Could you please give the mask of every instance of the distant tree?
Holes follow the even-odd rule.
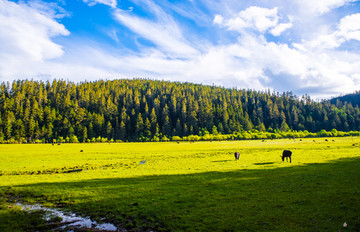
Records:
[[[281,131],[285,131],[285,132],[290,130],[290,129],[286,122],[284,121],[286,120],[284,120],[281,125],[280,130]]]

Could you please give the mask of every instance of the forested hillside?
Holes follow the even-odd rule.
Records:
[[[356,92],[352,94],[348,94],[343,96],[341,96],[334,98],[331,99],[330,102],[332,104],[340,105],[346,102],[349,103],[350,103],[354,106],[352,107],[359,106],[360,106],[360,92],[358,91],[356,91]]]
[[[336,129],[341,131],[360,130],[360,109],[349,103],[343,103],[339,101],[337,105],[332,104],[328,101],[320,102],[314,102],[307,96],[297,97],[290,93],[273,93],[269,91],[260,91],[228,89],[214,86],[208,86],[186,83],[147,80],[141,79],[127,80],[121,80],[74,83],[61,80],[55,80],[51,82],[20,80],[9,83],[2,83],[0,87],[0,140],[32,141],[36,140],[51,141],[60,137],[75,137],[80,141],[101,137],[110,139],[128,141],[145,140],[164,135],[168,137],[194,135],[207,131],[214,134],[220,133],[227,134],[243,130],[273,131],[275,129],[282,131],[293,130],[307,130],[311,132]]]

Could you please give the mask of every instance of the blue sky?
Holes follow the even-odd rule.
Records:
[[[0,0],[0,81],[10,81],[18,79],[51,80],[55,78],[77,82],[103,79],[128,78],[144,78],[218,85],[231,88],[262,90],[291,91],[299,96],[307,93],[314,99],[323,99],[360,90],[360,1],[350,0],[242,0],[181,0],[130,0],[52,0],[48,1],[34,0],[11,1]]]

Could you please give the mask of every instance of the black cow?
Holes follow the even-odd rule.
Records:
[[[287,162],[289,157],[290,161],[291,164],[291,158],[292,152],[289,150],[284,150],[282,156],[279,156],[283,159],[281,160],[284,161],[285,157]]]
[[[235,152],[234,155],[235,155],[235,159],[238,160],[239,160],[240,155],[239,152]]]

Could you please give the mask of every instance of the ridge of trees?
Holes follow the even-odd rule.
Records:
[[[329,100],[331,104],[340,105],[346,102],[349,103],[351,103],[354,107],[359,106],[360,106],[360,91],[355,91],[355,92],[351,94],[347,94],[342,96],[336,97]]]
[[[63,140],[86,142],[96,140],[149,141],[159,138],[177,136],[181,138],[193,135],[203,135],[207,133],[214,135],[248,131],[269,132],[306,131],[314,133],[322,130],[355,131],[360,131],[360,110],[358,104],[354,107],[351,102],[336,101],[335,105],[328,101],[316,102],[311,100],[309,96],[297,97],[290,92],[278,93],[278,92],[230,89],[221,87],[196,84],[140,79],[121,79],[109,81],[99,80],[100,81],[75,83],[62,80],[45,81],[19,80],[0,83],[0,144],[7,141],[30,142],[39,140],[49,142]]]

